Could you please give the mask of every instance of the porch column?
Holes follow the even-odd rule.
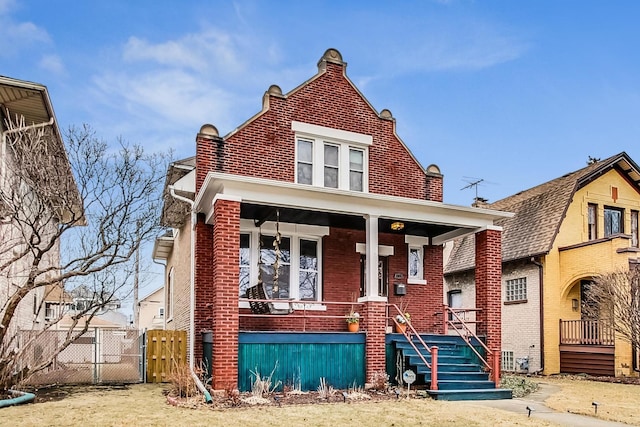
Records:
[[[367,301],[364,306],[367,326],[365,350],[366,352],[366,382],[370,382],[374,372],[386,372],[385,348],[386,326],[386,301]]]
[[[501,227],[490,226],[475,235],[475,264],[476,308],[480,309],[476,318],[480,322],[477,326],[478,335],[485,335],[488,348],[493,352],[494,356],[488,360],[490,366],[500,366],[499,361],[501,354],[501,264]]]
[[[240,240],[240,200],[227,196],[216,196],[213,203],[213,293],[212,297],[213,309],[213,338],[212,387],[216,390],[237,388],[238,372],[239,286],[239,264],[238,260]]]
[[[366,272],[365,276],[366,280],[365,287],[365,296],[376,297],[378,296],[378,263],[379,259],[378,236],[378,216],[372,215],[365,215],[366,225],[366,262],[365,266]]]

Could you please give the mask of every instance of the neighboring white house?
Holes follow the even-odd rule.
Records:
[[[138,328],[141,333],[147,330],[160,329],[164,329],[164,287],[160,287],[139,301],[139,324]]]
[[[7,310],[7,303],[25,283],[32,269],[34,253],[41,252],[39,266],[40,271],[37,281],[47,281],[47,269],[54,275],[60,263],[60,248],[56,241],[51,248],[37,248],[38,244],[45,245],[47,234],[55,232],[59,218],[67,216],[69,206],[62,207],[57,199],[59,195],[52,191],[45,200],[35,197],[27,181],[14,171],[23,169],[19,160],[25,152],[17,142],[28,129],[37,129],[47,133],[47,141],[43,152],[37,153],[42,157],[47,156],[57,166],[58,176],[37,177],[24,173],[35,180],[46,177],[49,186],[60,190],[59,194],[71,195],[80,201],[50,99],[46,87],[39,84],[0,76],[0,266],[4,266],[0,271],[0,316]],[[42,329],[46,325],[45,288],[41,286],[29,292],[19,303],[10,323],[6,326],[8,333],[3,336],[10,340],[17,329]],[[32,165],[34,170],[46,171],[42,164]],[[79,209],[79,204],[72,209]]]

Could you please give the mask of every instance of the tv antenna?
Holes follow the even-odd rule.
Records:
[[[478,188],[481,183],[485,182],[485,180],[481,178],[469,178],[473,180],[472,181],[468,181],[464,180],[469,184],[460,189],[463,190],[473,188],[475,191],[474,205],[478,202],[485,202],[488,200],[478,196]]]

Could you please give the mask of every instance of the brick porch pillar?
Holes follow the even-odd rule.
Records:
[[[223,196],[214,198],[213,227],[213,295],[213,340],[212,385],[213,389],[237,389],[238,367],[239,295],[239,264],[238,260],[240,235],[240,200]]]
[[[386,371],[385,348],[386,326],[386,302],[370,300],[365,302],[364,307],[367,325],[365,351],[366,349],[366,377],[365,381],[369,382],[374,372]]]
[[[476,308],[481,309],[477,314],[477,318],[480,322],[477,326],[478,335],[486,335],[486,344],[494,354],[494,358],[499,358],[497,362],[492,358],[487,362],[492,366],[500,366],[498,362],[501,354],[501,307],[502,303],[501,294],[501,227],[489,227],[475,235],[475,267],[476,303]]]

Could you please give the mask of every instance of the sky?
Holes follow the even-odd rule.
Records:
[[[389,109],[395,117],[398,135],[424,167],[436,163],[444,175],[444,202],[469,206],[476,194],[493,202],[585,166],[589,157],[605,158],[625,150],[638,164],[640,155],[640,1],[547,0],[523,1],[502,0],[330,1],[276,1],[56,0],[0,0],[0,75],[47,85],[60,128],[89,123],[102,138],[115,144],[118,137],[144,146],[150,152],[172,149],[177,159],[195,155],[195,135],[204,123],[214,124],[223,136],[261,110],[262,95],[274,83],[286,93],[317,73],[317,62],[329,47],[340,51],[347,65],[347,74],[377,111]],[[150,269],[160,278],[163,269],[155,265]]]

